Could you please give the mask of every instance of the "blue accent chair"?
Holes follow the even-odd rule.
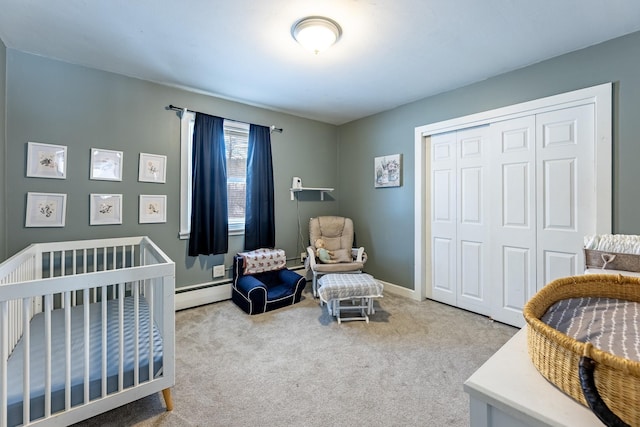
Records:
[[[263,313],[299,302],[303,291],[306,285],[306,279],[302,276],[285,268],[253,274],[244,274],[244,259],[242,255],[235,255],[233,262],[233,273],[232,296],[233,302],[250,315]]]

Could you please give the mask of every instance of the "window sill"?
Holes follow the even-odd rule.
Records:
[[[230,230],[228,234],[230,236],[237,236],[244,235],[244,229],[240,229],[242,230]],[[181,240],[188,240],[190,236],[190,232],[180,232],[178,238]]]

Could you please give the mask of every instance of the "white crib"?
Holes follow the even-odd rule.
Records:
[[[0,265],[0,427],[23,425],[69,425],[162,390],[168,411],[172,409],[170,390],[175,381],[175,350],[174,345],[175,317],[174,304],[175,264],[147,237],[124,238],[32,244]]]

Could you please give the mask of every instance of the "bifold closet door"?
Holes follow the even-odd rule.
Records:
[[[595,149],[595,113],[593,105],[591,104],[536,115],[537,178],[537,233],[538,289],[556,278],[582,274],[584,267],[583,245],[585,236],[596,232],[596,211],[595,174],[596,170]]]
[[[487,287],[490,270],[489,266],[488,227],[489,219],[486,187],[488,172],[488,159],[487,126],[431,136],[431,201],[432,297],[436,300],[483,314],[489,314],[490,308],[487,298]]]
[[[457,159],[457,227],[456,231],[457,239],[457,306],[481,314],[489,315],[491,311],[487,291],[490,275],[489,225],[491,221],[489,210],[489,196],[492,190],[487,186],[489,170],[489,151],[488,125],[464,130],[456,131]]]
[[[492,190],[489,195],[492,209],[491,238],[491,248],[492,286],[490,290],[493,318],[504,323],[520,326],[523,322],[522,311],[524,304],[537,292],[536,279],[536,155],[535,116],[528,116],[491,124],[491,156],[492,162],[490,180]]]
[[[456,272],[457,268],[456,249],[457,244],[456,195],[457,191],[456,140],[456,132],[431,136],[430,158],[431,176],[430,188],[431,200],[431,236],[432,298],[438,301],[455,306],[457,299]]]

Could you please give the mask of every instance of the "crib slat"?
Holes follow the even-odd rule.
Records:
[[[139,295],[140,291],[139,286],[136,286],[134,293],[134,338],[135,336],[134,345],[134,386],[137,386],[139,383],[139,366],[140,362],[139,357],[139,335],[140,331],[139,318]]]
[[[154,355],[153,324],[155,303],[154,296],[154,286],[150,286],[147,292],[145,292],[145,297],[147,301],[149,308],[148,328],[149,338],[148,336],[149,344],[149,354],[149,359],[148,376],[149,380],[153,380],[154,366]]]
[[[102,313],[101,312],[102,317],[101,330],[102,350],[101,361],[102,359],[101,374],[102,378],[101,385],[101,394],[104,398],[107,394],[107,290],[106,286],[101,287],[102,293],[102,299],[101,303]]]
[[[124,284],[120,283],[119,285],[118,300],[118,333],[119,337],[118,378],[118,390],[122,392],[124,385],[124,357],[125,359],[124,350],[124,299],[125,295],[124,290]]]
[[[51,314],[53,307],[53,295],[49,294],[45,296],[45,310],[44,314],[45,320],[45,395],[44,399],[45,405],[45,417],[49,417],[51,414],[51,397],[52,381],[51,383],[52,371],[51,367],[52,363],[52,346],[51,342],[52,338],[51,327]]]
[[[84,389],[84,403],[88,404],[90,396],[89,394],[90,388],[89,389],[90,382],[90,324],[89,289],[85,289],[83,292],[83,297],[84,331],[84,383],[83,381]]]
[[[22,322],[23,338],[22,336],[24,350],[23,357],[23,423],[28,424],[30,420],[30,373],[31,369],[30,364],[30,351],[31,347],[30,320],[30,298],[23,298],[22,303]]]
[[[64,295],[65,306],[64,310],[65,322],[65,409],[68,410],[71,408],[71,334],[71,309],[72,307],[70,303],[71,292],[67,291]]]
[[[48,251],[49,267],[49,277],[54,277],[54,254],[51,250],[49,253]]]

